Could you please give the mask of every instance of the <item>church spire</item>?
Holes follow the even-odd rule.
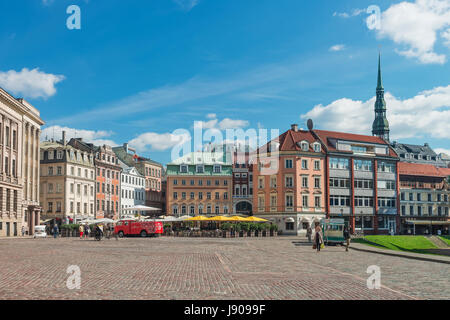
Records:
[[[373,127],[372,134],[381,138],[385,140],[385,141],[389,141],[389,125],[388,121],[386,117],[386,103],[384,97],[384,89],[382,84],[381,63],[381,53],[379,53],[378,70],[378,75],[376,92],[375,113],[375,119],[373,123]]]

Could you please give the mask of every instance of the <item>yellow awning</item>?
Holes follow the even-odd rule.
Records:
[[[208,218],[207,221],[232,221],[231,218],[231,217],[220,216],[216,216],[214,217]]]
[[[248,222],[247,218],[245,218],[238,216],[234,216],[230,218],[230,221],[244,222]]]
[[[209,221],[209,219],[207,217],[203,216],[198,216],[190,218],[189,218],[183,221]]]
[[[252,222],[268,222],[268,220],[260,218],[254,216],[250,216],[252,217],[245,218],[245,221]]]

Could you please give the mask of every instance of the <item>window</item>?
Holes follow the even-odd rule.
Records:
[[[302,163],[302,169],[306,170],[307,168],[308,170],[308,161],[304,159],[303,159],[301,163]]]
[[[396,206],[396,198],[392,198],[380,197],[378,199],[378,206],[381,208],[395,208]]]
[[[286,179],[286,187],[291,187],[289,188],[293,187],[293,177],[289,176],[287,176]]]
[[[293,167],[293,160],[291,159],[286,159],[285,162],[285,168],[290,169],[294,168]]]
[[[286,207],[293,207],[293,195],[286,195]]]
[[[307,188],[308,186],[308,177],[302,177],[302,186],[303,188]]]
[[[319,143],[314,143],[313,145],[315,153],[316,152],[321,152],[321,145]]]
[[[302,198],[302,205],[304,208],[308,208],[308,197],[307,195],[303,195]]]
[[[57,169],[57,175],[62,175],[62,167],[58,166]]]
[[[180,165],[180,173],[187,173],[188,171],[188,165]]]
[[[358,207],[373,207],[373,197],[365,197],[355,196],[355,206]]]
[[[271,198],[271,207],[276,207],[277,205],[277,196],[275,195],[271,195],[270,200]]]
[[[276,175],[275,177],[271,177],[270,182],[271,189],[272,188],[276,188],[277,186],[277,180]]]
[[[379,171],[377,172],[384,172],[395,173],[395,165],[394,163],[390,163],[382,161],[380,161],[377,166],[378,166],[377,170]]]
[[[196,193],[192,192],[190,194],[190,199],[193,200],[195,199],[195,194]]]
[[[348,159],[340,158],[330,158],[329,161],[329,168],[332,169],[348,169],[349,167],[349,161]]]
[[[294,230],[294,223],[292,222],[286,222],[286,230]]]
[[[57,152],[57,159],[60,160],[63,158],[63,151],[59,150]]]
[[[53,167],[48,167],[48,175],[51,176],[53,175]]]
[[[330,206],[345,206],[349,207],[350,205],[350,197],[348,196],[342,196],[330,195]]]
[[[199,192],[198,196],[199,200],[202,200],[203,198],[203,193],[201,192]]]
[[[314,188],[320,188],[320,178],[316,177],[315,179],[314,177],[315,185],[314,183]]]
[[[197,165],[196,168],[196,172],[199,173],[204,173],[204,166],[202,165]]]
[[[315,196],[315,208],[321,208],[321,197],[319,196]]]
[[[213,167],[213,172],[216,173],[221,173],[222,170],[221,165],[219,165],[215,164]]]
[[[368,160],[354,160],[354,170],[361,171],[372,171],[372,161]]]
[[[308,151],[309,149],[309,143],[305,141],[302,141],[301,143],[301,147],[302,151]]]
[[[182,192],[182,198],[183,200],[186,199],[186,192]]]
[[[354,187],[358,189],[373,189],[373,180],[363,179],[355,179],[354,182]]]
[[[320,170],[320,161],[316,160],[314,162],[314,170],[316,171]]]
[[[354,153],[367,153],[367,148],[362,146],[357,146],[353,145],[352,144],[351,149]]]

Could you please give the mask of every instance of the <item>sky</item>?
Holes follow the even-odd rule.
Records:
[[[148,0],[102,0],[18,0],[0,2],[0,47],[0,86],[16,97],[22,97],[38,108],[45,123],[41,139],[60,139],[62,130],[66,130],[69,138],[76,136],[97,144],[121,145],[126,142],[137,149],[140,154],[165,164],[172,160],[174,147],[188,140],[197,120],[206,129],[222,130],[231,129],[277,129],[281,133],[297,122],[300,128],[306,128],[306,120],[312,118],[316,129],[340,131],[370,135],[373,122],[378,55],[381,50],[383,82],[386,93],[387,111],[392,141],[417,144],[427,143],[438,152],[450,152],[450,0],[375,1],[355,0],[343,1],[323,0],[309,1],[287,0]],[[68,7],[72,5],[79,6],[79,16]],[[67,27],[80,20],[80,29]]]

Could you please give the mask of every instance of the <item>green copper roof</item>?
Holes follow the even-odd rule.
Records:
[[[379,53],[378,71],[377,90],[378,89],[383,89],[382,81],[381,68],[381,53]]]

